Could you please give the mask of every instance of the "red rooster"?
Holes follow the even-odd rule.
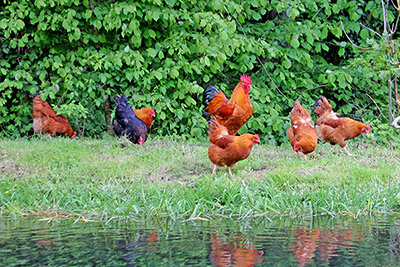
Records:
[[[34,94],[33,107],[33,128],[35,133],[47,133],[52,136],[61,135],[68,135],[72,139],[76,137],[76,133],[69,124],[68,119],[61,115],[56,115],[56,113],[47,102],[43,101],[38,94]]]
[[[247,133],[239,136],[229,135],[227,128],[223,126],[214,118],[212,118],[209,123],[209,139],[210,143],[208,151],[209,159],[214,163],[214,167],[212,173],[215,174],[217,166],[227,166],[229,171],[230,176],[232,177],[231,169],[237,162],[245,159],[249,156],[251,151],[254,144],[260,142],[260,137],[256,134],[251,134]]]
[[[351,139],[355,138],[361,134],[365,134],[369,132],[371,128],[370,125],[365,124],[361,122],[345,117],[338,117],[339,114],[334,112],[331,106],[325,97],[319,97],[315,103],[313,111],[318,117],[316,121],[316,128],[318,135],[319,139],[332,144],[337,144],[342,147],[349,156],[352,156],[345,147],[346,145],[345,140]]]
[[[243,75],[233,91],[231,98],[228,100],[224,93],[213,86],[207,87],[203,93],[203,101],[207,113],[216,118],[218,123],[226,127],[230,135],[236,135],[237,131],[250,119],[253,114],[253,108],[250,101],[249,93],[252,82],[251,78],[245,75]]]
[[[293,148],[297,153],[302,152],[305,156],[315,150],[317,143],[318,136],[316,131],[312,124],[312,120],[311,116],[307,110],[296,100],[293,108],[290,113],[291,125],[293,126],[288,129],[288,134],[289,140]]]

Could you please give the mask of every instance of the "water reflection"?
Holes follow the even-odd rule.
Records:
[[[216,233],[212,233],[210,241],[211,241],[211,257],[212,263],[216,266],[220,267],[233,266],[241,266],[250,267],[257,263],[261,263],[262,259],[263,251],[257,250],[252,242],[246,241],[242,236],[241,238],[241,233],[237,233],[237,237],[231,240],[224,235],[219,235]]]
[[[310,264],[317,255],[324,265],[329,265],[330,260],[334,257],[338,256],[337,251],[337,247],[343,247],[348,249],[349,253],[353,253],[352,250],[356,247],[354,243],[362,240],[363,234],[358,231],[353,231],[349,229],[340,229],[336,230],[330,229],[320,229],[316,228],[312,229],[308,228],[299,228],[295,230],[291,250],[293,254],[298,262],[298,266],[302,267]]]
[[[94,223],[74,223],[68,220],[62,220],[49,223],[38,221],[38,218],[13,221],[0,218],[0,266],[172,266],[318,266],[322,265],[333,266],[400,266],[400,235],[399,218],[391,218],[367,219],[361,220],[320,219],[309,221],[277,220],[272,222],[261,220],[254,220],[245,222],[223,221],[193,222],[172,222],[167,220],[155,223],[117,222],[110,224]]]

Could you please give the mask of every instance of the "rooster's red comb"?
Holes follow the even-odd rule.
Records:
[[[244,76],[241,76],[240,81],[247,83],[249,85],[253,84],[252,83],[252,81],[250,77],[246,75],[242,75]]]

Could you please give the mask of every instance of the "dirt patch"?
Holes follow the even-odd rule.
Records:
[[[27,169],[24,168],[19,164],[14,163],[14,161],[11,161],[3,158],[0,162],[0,173],[3,174],[8,174],[14,176],[15,176],[19,179],[24,178],[22,177],[30,173]]]
[[[264,166],[266,167],[262,167],[256,168],[251,170],[250,176],[256,179],[262,178],[267,173],[271,171],[276,169],[276,167],[274,166]]]
[[[323,171],[327,168],[320,166],[312,166],[314,167],[304,168],[299,168],[296,172],[298,175],[303,176],[309,176],[319,172]]]

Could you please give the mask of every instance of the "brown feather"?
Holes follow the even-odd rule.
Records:
[[[47,133],[53,136],[58,135],[67,135],[71,138],[75,138],[76,134],[73,130],[69,124],[68,119],[61,115],[56,115],[56,113],[47,102],[43,101],[40,96],[36,96],[33,101],[33,111],[32,115],[34,120],[33,123],[33,128],[35,133]]]
[[[245,93],[244,89],[242,85],[244,82],[240,81],[236,86],[229,101],[222,92],[215,94],[213,99],[210,102],[208,106],[208,110],[211,116],[215,117],[220,124],[226,127],[230,135],[236,135],[237,131],[250,119],[253,114],[253,108],[251,104],[249,94]]]
[[[248,134],[244,134],[239,136],[235,136],[227,134],[227,128],[220,124],[215,119],[210,122],[209,136],[210,142],[208,152],[209,158],[215,165],[220,166],[224,166],[233,167],[237,161],[246,159],[250,154],[252,148],[254,144],[260,141],[258,135]]]
[[[318,114],[319,116],[316,121],[316,128],[318,135],[319,139],[332,144],[339,144],[343,149],[346,145],[345,141],[351,139],[355,138],[361,134],[369,132],[370,126],[365,124],[346,117],[337,117],[337,113],[333,111],[331,106],[326,98],[321,97],[317,100],[318,104]],[[320,101],[318,100],[323,99]]]
[[[314,151],[316,147],[317,143],[318,136],[316,131],[312,124],[312,120],[311,116],[307,110],[296,100],[293,108],[290,113],[291,125],[293,126],[289,128],[287,133],[289,138],[290,144],[292,145],[293,149],[306,155]]]

